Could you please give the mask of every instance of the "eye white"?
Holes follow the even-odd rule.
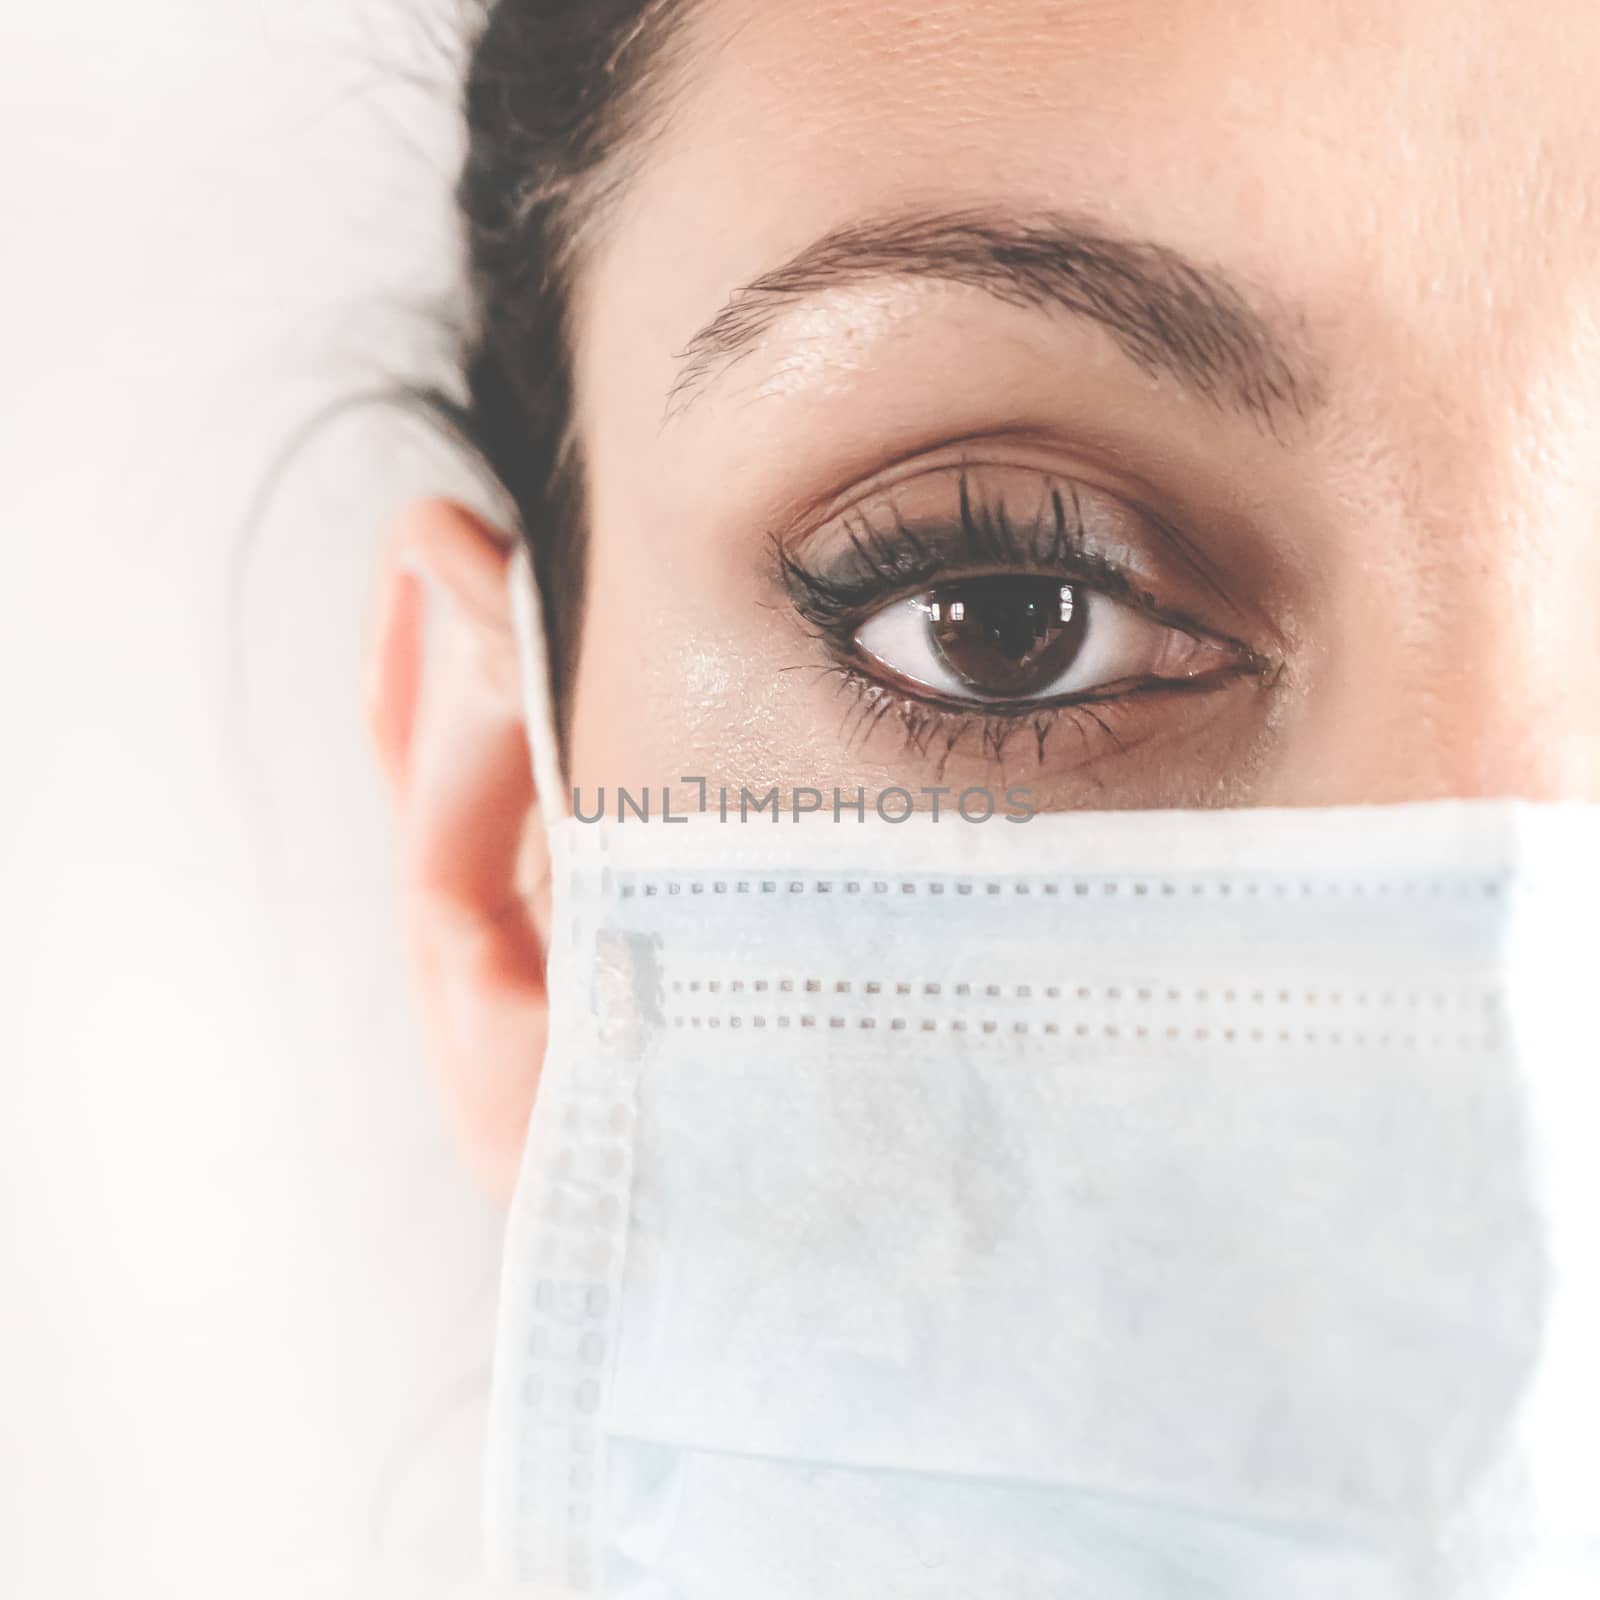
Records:
[[[1167,625],[1103,594],[1081,586],[1072,586],[1072,602],[1087,623],[1080,647],[1059,677],[1022,698],[1041,701],[1088,693],[1124,680],[1154,677],[1182,679],[1213,668],[1227,658],[1223,648]],[[923,594],[893,602],[862,622],[853,639],[858,648],[897,678],[926,688],[945,698],[977,703],[1006,696],[985,696],[954,673],[943,658],[932,636],[933,604],[929,595]],[[959,602],[959,585],[951,585],[952,599]]]

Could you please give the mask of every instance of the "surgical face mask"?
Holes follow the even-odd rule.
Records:
[[[801,821],[556,824],[551,1034],[508,1235],[491,1425],[488,1521],[493,1567],[545,1594],[655,1600],[1062,1600],[1424,1600],[1591,1600],[1600,1593],[1600,1177],[1594,960],[1600,817],[1585,809],[1485,803],[1294,811],[1042,815],[1026,823]],[[536,617],[520,573],[537,778],[560,793],[540,682]]]

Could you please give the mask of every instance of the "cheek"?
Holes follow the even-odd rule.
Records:
[[[793,723],[784,711],[805,673],[782,670],[802,664],[805,644],[788,618],[764,604],[753,572],[744,575],[706,551],[699,557],[644,539],[625,541],[599,532],[592,548],[572,726],[572,781],[588,789],[600,784],[676,785],[685,775],[738,776],[772,770],[781,751],[775,731]]]

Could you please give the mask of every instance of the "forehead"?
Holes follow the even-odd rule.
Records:
[[[673,384],[672,354],[738,289],[837,227],[919,205],[1069,212],[1223,268],[1336,347],[1370,337],[1414,364],[1424,387],[1472,360],[1516,384],[1572,353],[1574,318],[1595,327],[1600,226],[1600,119],[1592,115],[1600,15],[1592,0],[1553,0],[1534,8],[1493,0],[765,0],[693,0],[683,15],[666,120],[601,234],[577,309],[581,371],[589,357],[626,362],[634,388],[653,385],[652,406]]]

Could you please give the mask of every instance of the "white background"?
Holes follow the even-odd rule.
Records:
[[[360,720],[360,663],[379,528],[410,491],[451,481],[449,458],[396,416],[361,411],[320,431],[285,473],[251,541],[252,502],[281,447],[325,403],[428,369],[438,346],[430,316],[453,282],[447,194],[455,155],[449,60],[412,0],[0,0],[0,1130],[0,1596],[454,1595],[475,1569],[477,1451],[497,1266],[498,1220],[457,1169],[419,1051],[401,965],[387,827]]]

